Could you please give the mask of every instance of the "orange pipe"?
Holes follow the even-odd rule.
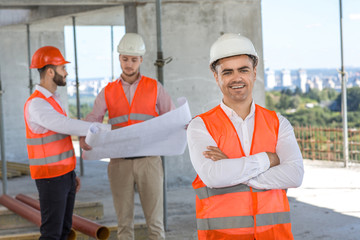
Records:
[[[8,209],[35,224],[40,227],[41,223],[41,215],[39,210],[35,209],[24,203],[5,194],[4,194],[0,196],[0,204],[8,208]],[[77,239],[76,238],[76,233],[72,228],[68,238],[68,239],[73,240]]]
[[[40,212],[37,210],[25,204],[24,203],[9,196],[4,194],[0,198],[0,204],[1,204],[6,207],[13,212],[30,221],[34,223],[38,226],[42,225],[41,224],[41,219]]]
[[[109,238],[110,232],[108,228],[100,225],[87,219],[77,215],[73,214],[72,221],[73,219],[73,225],[72,227],[76,230],[81,232],[87,235],[95,238],[101,240],[105,240]],[[23,194],[18,194],[16,197],[18,200],[34,208],[35,209],[40,209],[40,205],[39,201]]]

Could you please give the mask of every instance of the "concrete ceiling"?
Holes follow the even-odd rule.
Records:
[[[151,2],[155,2],[157,0],[63,0],[59,1],[55,0],[0,0],[0,8],[32,8],[42,6],[100,6],[109,6],[129,4],[139,4]],[[197,2],[203,0],[162,0],[161,3],[174,2]],[[215,2],[221,2],[221,0],[212,0]],[[236,0],[239,1],[250,1],[248,0]]]
[[[113,7],[116,6],[121,6],[135,4],[145,3],[145,0],[69,0],[64,0],[60,1],[54,0],[0,0],[0,27],[17,25],[22,24],[31,24],[51,18],[66,16],[76,16],[83,13],[95,11]],[[99,25],[105,24],[110,21],[109,17],[105,17],[104,21],[98,21]],[[119,21],[111,21],[116,23]],[[89,24],[93,23],[92,20]]]
[[[76,16],[80,14],[103,9],[110,8],[116,6],[136,5],[149,3],[149,2],[153,3],[157,0],[60,0],[0,0],[0,27],[17,25],[22,24],[31,24],[51,18],[71,16]],[[202,0],[162,0],[161,3],[178,2],[196,2]],[[98,24],[104,24],[110,20],[104,22],[100,20]],[[240,1],[249,1],[247,0],[237,0]],[[213,0],[217,2],[222,0]]]
[[[144,2],[146,1],[138,0],[75,0],[77,1],[71,0],[64,0],[60,1],[54,0],[0,0],[0,8],[27,8],[43,6],[90,6],[88,5],[97,6],[105,5],[107,6],[118,5],[122,5],[128,3]]]

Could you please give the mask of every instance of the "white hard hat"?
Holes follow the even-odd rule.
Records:
[[[120,41],[117,48],[118,53],[123,55],[138,56],[142,56],[144,55],[146,51],[144,42],[142,38],[139,34],[135,33],[126,33]]]
[[[258,56],[256,51],[251,41],[247,38],[239,34],[229,33],[225,33],[216,40],[211,47],[210,52],[210,66],[216,61],[220,59],[233,56],[246,54],[247,55],[251,55],[257,58],[258,60]]]

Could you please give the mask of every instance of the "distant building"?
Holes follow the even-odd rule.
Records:
[[[329,78],[325,80],[324,83],[324,88],[326,88],[335,89],[336,85],[335,81],[331,78]]]
[[[292,86],[292,81],[290,71],[286,69],[283,69],[281,72],[281,82],[282,87],[287,88]]]
[[[325,88],[333,89],[337,91],[341,91],[341,77],[336,69],[303,69],[302,68],[295,70],[289,70],[285,69],[281,70],[267,69],[265,71],[265,88],[268,90],[281,91],[285,89],[295,90],[296,87],[300,89],[300,91],[304,93],[309,91],[311,89],[317,89],[321,91]],[[360,87],[360,68],[354,68],[347,71],[348,76],[347,83],[347,87]]]
[[[110,78],[106,77],[102,78],[84,79],[80,79],[79,89],[79,93],[83,95],[96,96],[97,96],[102,89],[110,82]],[[76,85],[75,80],[68,80],[67,92],[68,96],[74,96],[76,93]]]
[[[270,69],[266,69],[265,73],[266,79],[266,89],[270,89],[269,90],[273,89],[277,86],[276,82],[275,71]]]
[[[70,96],[74,96],[74,95],[76,92],[75,82],[73,81],[68,81],[67,84],[67,94]]]
[[[298,86],[303,94],[304,93],[305,93],[307,89],[306,90],[307,78],[307,73],[305,69],[299,69],[298,74],[298,81],[299,85]]]
[[[356,78],[354,82],[354,86],[359,87],[360,87],[360,79],[358,78]]]
[[[314,83],[310,80],[308,80],[306,84],[306,92],[311,91],[309,90],[314,88]]]
[[[323,89],[323,83],[322,79],[318,76],[315,76],[313,80],[314,86],[314,88],[318,89],[320,91],[324,90]]]

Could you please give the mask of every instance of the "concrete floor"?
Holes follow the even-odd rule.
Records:
[[[360,238],[360,166],[351,166],[347,169],[343,168],[341,164],[329,162],[305,160],[305,177],[302,186],[296,189],[289,189],[288,194],[290,201],[293,232],[296,240],[324,239],[329,240],[356,240]],[[168,203],[167,214],[168,230],[165,237],[170,240],[189,239],[196,239],[195,212],[194,200],[196,196],[190,185],[185,187],[170,188],[167,193]],[[111,194],[107,177],[107,163],[99,161],[87,161],[84,166],[85,174],[82,178],[82,188],[77,196],[77,201],[101,201],[104,206],[104,218],[97,222],[108,226],[116,225],[116,217],[113,208]],[[8,179],[8,195],[14,196],[19,193],[28,194],[36,193],[35,183],[27,176]],[[143,214],[138,196],[136,196],[135,223],[144,223]]]
[[[360,165],[351,165],[348,169],[342,168],[343,164],[330,162],[305,160],[305,175],[303,183],[301,187],[297,189],[290,189],[288,192],[291,206],[294,236],[296,240],[319,239],[334,240],[338,239],[349,240],[356,240],[360,239]]]

